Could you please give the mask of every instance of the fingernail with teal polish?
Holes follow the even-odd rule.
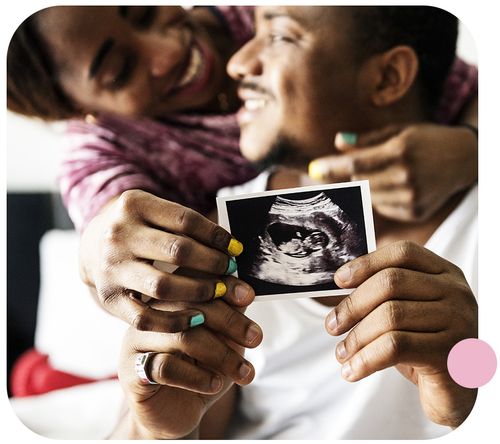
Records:
[[[204,315],[201,313],[191,317],[190,322],[190,328],[192,328],[200,325],[204,323],[205,321]]]
[[[230,275],[234,273],[237,269],[237,264],[234,258],[230,257],[232,258],[229,258],[228,266],[225,274],[228,275]]]
[[[358,137],[356,133],[342,132],[341,134],[343,141],[347,144],[352,145],[356,145],[358,138]]]

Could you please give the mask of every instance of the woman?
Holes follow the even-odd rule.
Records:
[[[187,312],[174,318],[151,308],[136,296],[143,294],[155,299],[204,300],[217,296],[247,295],[251,290],[243,282],[217,277],[235,269],[230,257],[241,253],[242,246],[227,233],[187,207],[206,214],[213,206],[215,192],[221,187],[243,182],[255,175],[255,170],[243,160],[238,151],[238,129],[233,115],[238,105],[234,86],[225,73],[225,65],[230,55],[252,35],[252,9],[240,7],[197,8],[187,11],[179,7],[54,7],[37,12],[22,24],[11,41],[8,56],[8,105],[11,110],[47,120],[78,118],[69,123],[69,134],[75,139],[61,179],[61,191],[75,225],[82,233],[81,276],[107,310],[140,329],[168,331],[188,328],[199,313]],[[438,190],[443,199],[477,180],[477,169],[470,167],[465,175],[463,165],[475,164],[477,144],[474,134],[460,129],[445,132],[434,125],[411,132],[411,141],[404,130],[387,134],[383,143],[426,144],[429,139],[458,154],[447,168],[455,173],[427,192]],[[467,101],[474,97],[478,72],[458,61],[450,79],[464,85],[460,93],[450,84],[442,102],[447,104],[440,122],[457,122]],[[161,272],[152,265],[155,260],[208,273],[209,277],[197,278]],[[417,183],[422,171],[421,164],[408,165]],[[286,185],[296,182],[296,174],[277,173],[275,179],[284,175]]]

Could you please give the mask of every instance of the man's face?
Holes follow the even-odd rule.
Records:
[[[332,153],[334,136],[337,131],[349,131],[358,130],[362,127],[363,81],[349,41],[350,28],[347,9],[340,7],[269,7],[256,8],[256,36],[234,55],[228,66],[228,72],[234,79],[242,81],[238,92],[244,104],[237,115],[241,129],[240,145],[243,154],[252,161],[258,162],[271,157],[278,146],[285,147],[295,155],[278,161],[302,167],[309,159]]]

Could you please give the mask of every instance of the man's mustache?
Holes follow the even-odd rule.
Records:
[[[240,81],[238,89],[243,90],[250,90],[260,94],[266,95],[270,97],[270,98],[274,98],[273,94],[268,90],[258,84],[254,82],[248,81]]]

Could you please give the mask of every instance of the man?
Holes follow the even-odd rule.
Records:
[[[379,249],[338,269],[334,280],[341,287],[357,289],[339,304],[339,299],[297,300],[253,304],[246,313],[263,329],[264,339],[261,346],[246,355],[255,368],[255,380],[237,394],[233,381],[244,386],[247,382],[222,369],[224,384],[208,389],[209,375],[179,366],[172,357],[154,359],[149,369],[151,378],[162,386],[139,385],[129,362],[138,350],[168,354],[178,339],[164,337],[161,345],[152,333],[131,332],[127,339],[120,374],[129,399],[130,414],[120,426],[116,436],[165,438],[192,437],[281,438],[346,438],[375,439],[436,437],[461,424],[472,409],[476,392],[456,385],[447,372],[446,360],[449,350],[459,340],[477,335],[477,307],[473,293],[457,264],[465,271],[470,284],[475,285],[475,249],[476,193],[472,190],[452,197],[439,213],[423,224],[403,224],[377,217],[376,229]],[[241,81],[240,96],[244,103],[238,117],[241,128],[241,149],[246,157],[265,166],[282,164],[304,170],[311,159],[331,153],[331,135],[340,132],[358,133],[393,124],[427,121],[454,55],[457,27],[456,19],[442,10],[424,7],[259,7],[256,14],[257,35],[231,59],[228,69],[232,76]],[[248,191],[282,186],[281,176],[267,173],[248,185]],[[205,370],[218,365],[200,352],[191,352]],[[249,346],[233,332],[229,338],[242,346]],[[328,334],[340,337],[336,345],[324,331],[323,320]],[[212,325],[216,330],[221,324],[214,312]],[[341,368],[336,367],[331,351],[333,347]],[[189,343],[183,342],[183,350],[189,350]],[[450,258],[455,265],[434,253]]]

